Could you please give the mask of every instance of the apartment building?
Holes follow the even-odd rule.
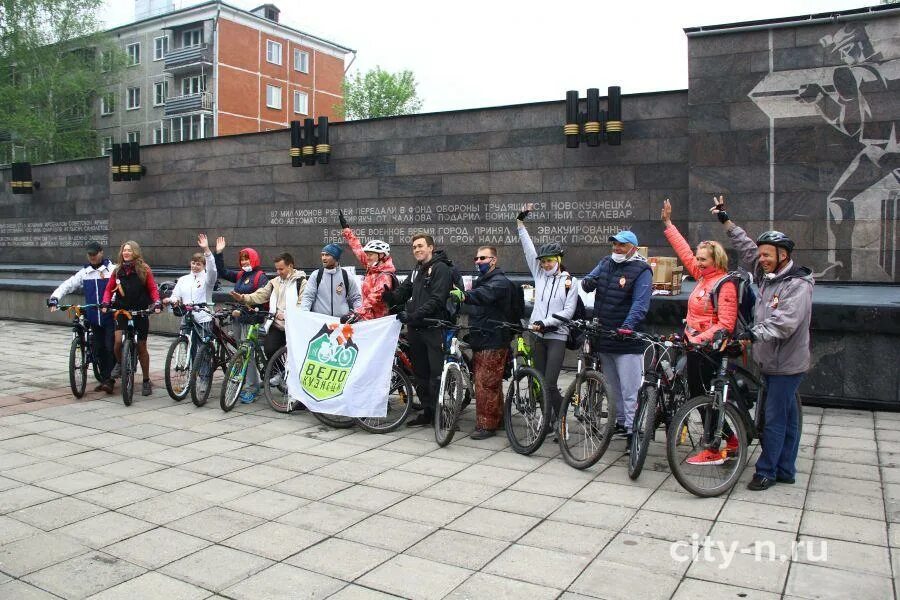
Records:
[[[286,128],[292,120],[325,115],[336,120],[335,106],[342,101],[341,88],[347,55],[356,51],[279,23],[280,10],[273,4],[266,4],[249,11],[215,0],[175,11],[171,0],[136,0],[135,5],[136,22],[109,30],[126,54],[127,63],[116,83],[97,99],[95,117],[102,153],[107,153],[114,142],[137,141],[144,145]]]

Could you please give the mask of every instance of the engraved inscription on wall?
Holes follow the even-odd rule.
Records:
[[[80,247],[91,241],[97,241],[104,245],[108,245],[109,219],[74,219],[68,220],[34,222],[10,221],[0,222],[0,247]]]

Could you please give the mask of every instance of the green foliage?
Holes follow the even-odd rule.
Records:
[[[413,114],[421,109],[422,101],[417,95],[415,75],[408,69],[397,73],[386,72],[377,66],[363,75],[359,71],[343,80],[343,104],[334,107],[344,120],[353,120]]]
[[[93,118],[97,97],[124,64],[124,53],[116,47],[113,41],[100,33],[99,10],[102,0],[0,0],[0,104],[4,109],[0,113],[0,163],[13,159],[36,163],[98,155],[99,149]],[[18,148],[15,157],[11,156],[11,146]],[[101,64],[100,55],[106,55],[106,65]]]

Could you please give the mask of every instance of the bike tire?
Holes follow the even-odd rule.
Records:
[[[529,455],[536,451],[543,443],[550,427],[551,412],[549,391],[540,372],[530,367],[520,367],[513,375],[508,388],[503,409],[504,423],[507,436],[511,446],[518,454]]]
[[[86,387],[86,374],[87,370],[86,357],[87,352],[83,340],[76,336],[71,340],[69,356],[69,380],[72,393],[77,398],[83,398]]]
[[[645,384],[641,387],[638,397],[638,402],[633,423],[632,434],[629,456],[628,473],[630,478],[634,480],[638,478],[643,468],[650,444],[654,440],[657,423],[657,397],[658,391],[655,386]]]
[[[239,348],[231,358],[226,366],[226,374],[221,388],[220,397],[220,407],[224,412],[228,412],[232,410],[236,404],[239,396],[244,384],[245,378],[243,371],[243,365],[247,352],[245,348]],[[249,364],[247,368],[253,368]]]
[[[691,465],[685,461],[702,448],[702,439],[704,435],[704,418],[716,418],[713,407],[714,397],[704,395],[693,398],[685,403],[677,412],[667,433],[666,446],[667,460],[671,471],[679,483],[689,492],[699,497],[715,497],[727,492],[736,485],[748,461],[747,444],[747,434],[743,419],[738,409],[729,403],[724,404],[725,422],[739,441],[736,455],[723,456],[722,464]]]
[[[443,379],[442,394],[437,400],[435,408],[434,426],[436,443],[441,447],[445,447],[451,442],[456,430],[456,423],[460,414],[467,386],[463,379],[462,374],[458,366],[449,362],[445,367]]]
[[[315,412],[310,409],[310,411],[317,420],[326,425],[332,428],[341,429],[351,428],[356,422],[353,417],[347,417],[339,415],[335,415],[318,412]]]
[[[610,403],[605,379],[600,372],[591,370],[582,375],[581,386],[576,395],[577,378],[571,383],[564,397],[562,410],[558,422],[558,436],[561,453],[566,463],[577,469],[586,469],[597,463],[604,454],[610,443],[616,418],[616,404]]]
[[[91,356],[90,365],[91,363],[93,373],[96,381],[101,383],[105,381],[104,380],[101,374],[99,365],[95,356]]]
[[[356,418],[356,423],[363,429],[371,433],[386,433],[394,431],[400,427],[407,419],[412,407],[412,383],[403,370],[395,364],[392,368],[390,385],[386,400],[387,408],[385,417],[370,417]]]
[[[264,393],[271,407],[277,412],[286,413],[291,411],[291,400],[287,389],[287,385],[285,369],[287,357],[287,347],[285,346],[276,351],[268,361],[264,370],[263,383],[263,387]],[[280,373],[282,382],[277,386],[271,384],[271,379]]]
[[[135,366],[136,358],[134,344],[133,340],[126,339],[122,341],[121,354],[122,360],[121,373],[122,381],[121,385],[122,397],[123,401],[126,406],[130,406],[133,401]]]
[[[189,341],[185,336],[180,336],[170,344],[165,360],[164,377],[167,392],[172,399],[179,402],[187,396],[190,390],[190,377],[192,369],[190,354],[190,346]]]
[[[211,347],[207,344],[203,343],[197,351],[191,371],[189,387],[192,400],[196,407],[201,407],[206,403],[209,396],[212,385],[212,380],[215,369],[215,365]]]

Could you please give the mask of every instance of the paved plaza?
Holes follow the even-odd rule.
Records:
[[[154,393],[125,408],[119,396],[91,392],[76,402],[67,387],[68,328],[0,320],[0,599],[79,598],[138,600],[145,599],[415,598],[716,599],[727,598],[894,599],[900,540],[900,414],[806,408],[797,482],[756,493],[745,489],[752,467],[728,497],[700,499],[687,494],[669,474],[661,442],[654,443],[644,472],[636,483],[627,478],[623,441],[615,440],[599,465],[582,472],[568,467],[549,441],[534,457],[516,455],[503,437],[472,442],[473,412],[470,408],[457,437],[448,448],[437,448],[431,429],[404,429],[388,435],[326,428],[308,414],[280,415],[260,401],[225,414],[218,406],[219,376],[206,407],[171,401],[162,382],[162,364],[170,338],[150,336]]]

